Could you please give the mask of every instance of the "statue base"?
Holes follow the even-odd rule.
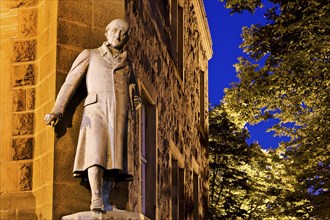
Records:
[[[106,212],[96,211],[84,211],[86,212],[81,212],[70,215],[64,216],[60,219],[63,220],[151,220],[143,215],[144,214],[139,213],[124,211],[110,211]]]

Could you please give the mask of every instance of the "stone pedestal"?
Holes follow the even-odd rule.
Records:
[[[143,215],[144,214],[139,213],[124,211],[110,211],[106,212],[94,211],[84,211],[86,212],[81,212],[70,215],[64,216],[60,219],[63,220],[151,220]]]

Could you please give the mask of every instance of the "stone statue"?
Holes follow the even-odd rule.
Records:
[[[123,154],[125,146],[125,141],[127,133],[128,111],[135,111],[140,107],[141,103],[138,86],[127,57],[126,42],[127,44],[129,26],[127,22],[121,19],[115,19],[106,28],[105,35],[107,40],[101,47],[94,49],[86,49],[81,52],[74,62],[63,85],[60,90],[54,106],[51,112],[44,117],[47,125],[55,126],[61,118],[68,103],[82,79],[86,75],[87,96],[84,103],[84,110],[80,130],[73,171],[75,177],[88,178],[91,190],[91,203],[90,210],[95,211],[103,210],[108,211],[115,209],[109,203],[110,192],[115,182],[133,179],[132,175],[128,174],[123,171]]]

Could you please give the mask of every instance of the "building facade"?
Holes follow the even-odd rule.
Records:
[[[112,197],[113,203],[119,208],[142,213],[151,219],[206,219],[208,204],[208,157],[207,153],[208,121],[208,61],[212,56],[211,41],[202,0],[21,0],[1,1],[1,39],[0,124],[0,219],[58,219],[62,216],[82,211],[89,210],[90,192],[82,186],[80,180],[72,177],[72,170],[86,90],[83,84],[79,87],[62,120],[55,129],[45,125],[43,118],[52,108],[57,94],[75,58],[83,49],[99,47],[105,39],[103,30],[109,22],[116,18],[122,18],[128,21],[131,27],[128,45],[129,57],[141,91],[143,105],[137,113],[130,115],[126,168],[135,176],[131,183],[124,182],[116,185]]]

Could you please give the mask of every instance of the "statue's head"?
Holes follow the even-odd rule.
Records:
[[[105,33],[106,38],[109,45],[114,48],[119,49],[123,48],[123,46],[127,43],[128,37],[129,25],[125,20],[121,19],[115,19],[111,23],[110,22],[106,28]]]

